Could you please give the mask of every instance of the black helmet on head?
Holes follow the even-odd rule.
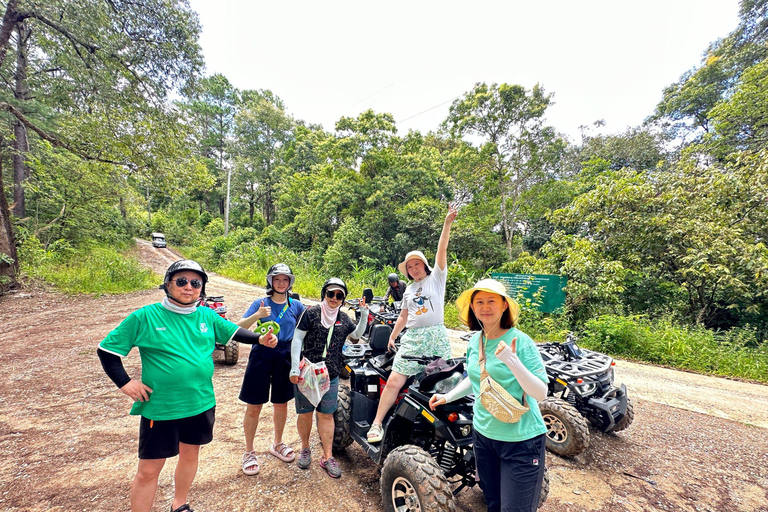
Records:
[[[399,282],[399,278],[397,274],[395,273],[390,273],[388,276],[388,282],[391,283],[395,283]]]
[[[295,281],[295,277],[288,265],[283,263],[276,263],[270,267],[266,277],[267,284],[266,291],[266,295],[272,295],[274,292],[272,285],[272,278],[276,275],[285,275],[289,277],[289,285],[286,294],[290,291]]]
[[[183,271],[191,271],[196,273],[201,277],[202,283],[201,293],[200,296],[205,298],[205,286],[208,280],[208,276],[201,265],[195,261],[186,259],[182,259],[175,262],[170,265],[167,270],[164,277],[163,284],[159,287],[165,291],[167,296],[169,296],[166,284],[172,280],[174,274]]]
[[[326,291],[330,288],[337,288],[337,287],[342,289],[345,296],[345,298],[348,294],[348,290],[346,285],[342,279],[334,277],[327,279],[321,290],[321,301],[325,297]]]

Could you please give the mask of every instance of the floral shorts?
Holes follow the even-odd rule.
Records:
[[[413,361],[406,360],[401,357],[406,355],[415,356],[428,356],[437,355],[447,360],[451,357],[451,348],[446,328],[442,323],[427,327],[419,327],[408,329],[401,339],[400,346],[393,363],[393,371],[409,376],[422,372],[425,366]]]

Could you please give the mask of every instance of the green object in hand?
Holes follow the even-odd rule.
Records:
[[[280,328],[278,323],[274,321],[270,321],[263,323],[259,321],[256,325],[254,332],[260,335],[266,335],[268,332],[270,327],[272,327],[273,333],[275,335],[279,334]]]

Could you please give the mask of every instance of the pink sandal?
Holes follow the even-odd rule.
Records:
[[[292,462],[295,458],[295,454],[292,448],[284,443],[280,442],[282,443],[274,444],[270,448],[269,452],[276,457],[285,462]]]

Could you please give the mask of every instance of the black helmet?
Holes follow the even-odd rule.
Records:
[[[200,264],[192,260],[182,259],[171,264],[166,271],[163,283],[160,287],[161,289],[165,290],[167,296],[169,296],[166,284],[172,280],[173,275],[181,271],[192,271],[198,274],[201,278],[203,283],[200,296],[205,298],[205,286],[208,280],[208,276]]]
[[[390,273],[388,276],[388,282],[391,283],[395,283],[399,282],[399,278],[397,274],[395,273]]]
[[[348,290],[346,285],[342,279],[334,277],[327,280],[324,284],[321,290],[321,301],[325,296],[326,290],[333,286],[342,288],[345,298],[348,294]]]
[[[289,278],[289,286],[285,293],[290,291],[295,281],[295,277],[292,272],[290,268],[287,264],[281,263],[276,263],[270,267],[266,277],[267,284],[266,291],[266,295],[272,295],[274,291],[272,287],[272,277],[276,275],[287,275]]]

